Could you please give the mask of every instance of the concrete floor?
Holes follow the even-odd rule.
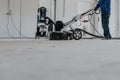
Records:
[[[38,40],[27,40],[23,39],[25,40],[0,40],[0,80],[120,80],[120,40],[105,40],[95,39],[89,40],[91,39],[85,40],[84,39],[77,41],[73,40],[69,41],[58,41]]]

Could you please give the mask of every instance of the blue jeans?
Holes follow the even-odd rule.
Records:
[[[110,14],[101,14],[102,24],[103,29],[104,33],[104,37],[107,39],[111,39],[111,36],[109,28],[109,22]]]

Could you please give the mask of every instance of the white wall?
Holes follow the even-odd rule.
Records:
[[[0,0],[0,37],[9,36],[5,33],[7,33],[6,27],[7,23],[7,15],[6,17],[7,9],[7,0]]]
[[[30,37],[34,37],[35,36],[36,28],[37,20],[37,16],[35,15],[37,15],[38,1],[39,0],[22,0],[22,5],[21,9],[22,7],[21,18],[21,31],[23,35],[21,36],[25,37],[27,36]]]
[[[69,19],[76,15],[77,13],[78,15],[78,2],[82,4],[83,3],[84,4],[85,3],[90,5],[91,6],[87,9],[91,9],[93,6],[90,4],[94,1],[92,0],[93,1],[89,0],[57,0],[57,18],[58,20],[66,18]],[[80,13],[82,13],[87,10],[83,9],[84,7],[85,9],[85,6],[89,7],[86,5],[84,5],[80,7],[79,10],[83,11]],[[65,3],[64,4],[64,2],[65,2]]]
[[[120,36],[120,1],[118,0],[119,1],[118,5],[119,3],[119,9],[118,7],[119,11],[119,38]]]
[[[20,35],[20,26],[21,28],[20,23],[20,0],[9,0],[10,2],[10,7],[9,7],[11,11],[11,16],[9,16],[9,20],[10,22],[8,26],[10,31],[11,36],[15,37],[19,37]]]
[[[57,7],[56,14],[56,20],[61,20],[65,21],[70,19],[75,15],[77,14],[77,0],[72,1],[74,0],[69,1],[71,0],[57,0],[57,5],[56,9]]]
[[[119,29],[120,28],[119,23],[119,16],[118,18],[119,14],[119,7],[118,9],[119,5],[119,0],[111,0],[111,12],[110,23],[110,27],[111,35],[114,37],[118,37],[120,32]]]
[[[5,14],[8,12],[8,0],[0,0],[0,37],[8,37],[6,38],[11,37],[9,38],[14,37],[34,37],[35,35],[36,23],[37,19],[36,14],[37,16],[38,0],[9,0],[10,4],[9,4],[10,6],[9,7],[11,11],[11,17],[9,14],[9,18],[8,20],[8,15]],[[22,33],[23,35],[20,34]],[[9,25],[8,23],[9,21]]]

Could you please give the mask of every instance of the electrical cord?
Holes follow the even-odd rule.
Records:
[[[99,32],[92,23],[91,21],[94,14],[100,14],[100,12],[97,12],[95,11],[92,9],[90,9],[94,11],[91,12],[92,13],[88,14],[88,21],[95,31],[101,36],[103,35],[99,33]],[[82,22],[81,19],[80,21]]]
[[[104,38],[95,27],[92,23],[91,20],[94,14],[100,14],[100,12],[97,13],[97,12],[92,11],[92,13],[88,14],[88,21],[93,28],[99,35],[95,35],[86,31],[82,29],[79,29],[79,30],[92,36],[94,36],[100,38]],[[84,22],[81,20],[80,18],[80,22]],[[92,8],[91,10],[93,10]]]
[[[95,35],[91,33],[79,28],[78,30],[79,30],[89,35],[99,38],[105,38],[102,36]]]
[[[10,33],[8,26],[9,24],[9,16],[7,15],[7,23],[5,27],[7,31],[7,34],[12,38],[14,38]],[[7,14],[5,12],[0,11],[0,14]],[[1,29],[1,25],[0,27]]]
[[[11,11],[10,9],[10,12],[6,13],[5,13],[1,11],[0,12],[2,14],[6,14],[7,16],[7,23],[5,27],[7,31],[8,36],[10,36],[10,38],[15,39],[15,37],[10,34],[9,25],[10,21],[9,18],[10,20]]]
[[[10,19],[15,29],[19,34],[20,32],[23,37],[30,39],[28,38],[30,37],[27,37],[24,35],[18,30],[17,27],[14,22],[13,18],[11,14],[7,15],[7,23],[5,27],[7,31],[7,34],[11,37],[9,38],[16,39],[15,37],[11,35],[9,28],[9,27]]]
[[[93,15],[88,15],[88,19],[90,24],[97,33],[101,36],[103,35],[101,34],[100,34],[98,30],[97,30],[91,21]]]
[[[8,25],[9,27],[9,15],[7,15],[7,23],[5,27],[6,27],[8,35],[13,39],[15,39],[10,33],[9,29]]]
[[[30,38],[24,35],[24,34],[19,31],[13,19],[12,15],[10,15],[10,18],[13,25],[16,31],[20,34],[21,34],[21,36],[28,38]]]
[[[0,14],[6,14],[7,16],[7,23],[5,27],[6,27],[7,33],[11,38],[15,39],[15,37],[13,37],[10,33],[9,27],[10,19],[12,23],[14,28],[15,28],[16,31],[24,37],[26,38],[30,38],[26,36],[21,33],[18,29],[14,21],[11,13],[12,13],[10,7],[10,2],[8,0],[8,12],[6,13],[5,11],[5,13],[1,11],[0,10]]]

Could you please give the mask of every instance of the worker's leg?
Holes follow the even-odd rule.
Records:
[[[111,35],[109,29],[109,20],[110,14],[103,14],[101,15],[102,17],[102,25],[104,32],[104,37],[107,39],[111,39]]]

